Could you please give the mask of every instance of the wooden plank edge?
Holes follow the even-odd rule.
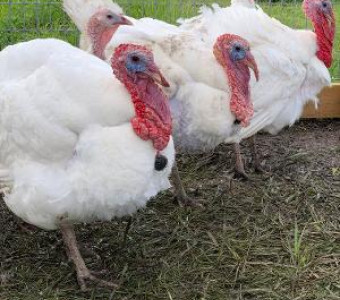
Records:
[[[320,102],[317,110],[316,111],[314,103],[310,103],[305,106],[302,118],[306,119],[310,119],[315,118],[313,119],[330,118],[340,118],[340,83],[333,83],[331,87],[327,87],[321,92],[319,96]]]

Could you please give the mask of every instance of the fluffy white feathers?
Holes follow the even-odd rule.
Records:
[[[181,20],[181,28],[197,34],[208,44],[212,45],[216,37],[225,32],[237,34],[248,40],[251,46],[252,52],[258,65],[260,74],[260,80],[257,84],[252,83],[252,97],[255,113],[250,125],[240,131],[240,138],[246,138],[263,129],[271,133],[276,133],[284,127],[293,124],[301,115],[305,103],[311,100],[317,102],[317,95],[324,86],[330,85],[331,79],[327,68],[315,56],[317,46],[314,33],[306,30],[293,30],[267,15],[260,9],[249,8],[249,5],[243,5],[243,1],[234,1],[231,7],[221,8],[214,4],[212,8],[202,7],[199,16],[186,20]]]
[[[160,191],[171,187],[168,179],[174,159],[174,153],[172,140],[162,154],[169,159],[166,169],[160,172],[154,170],[154,160],[156,153],[150,142],[146,142],[137,137],[129,124],[113,127],[92,126],[85,130],[80,136],[73,154],[65,164],[52,164],[26,160],[22,161],[18,160],[14,163],[12,172],[13,185],[12,192],[5,197],[6,203],[11,210],[25,221],[45,229],[57,229],[58,216],[66,215],[71,222],[89,222],[93,220],[108,220],[112,218],[134,213],[139,208],[145,206],[146,202]]]
[[[90,221],[94,219],[106,219],[134,212],[137,208],[145,205],[146,201],[160,191],[169,187],[168,179],[174,159],[174,149],[172,140],[163,152],[168,160],[167,168],[160,172],[154,170],[156,152],[150,141],[142,141],[133,131],[129,121],[135,114],[130,96],[123,85],[115,78],[109,65],[87,53],[58,40],[36,40],[9,47],[0,53],[0,66],[4,71],[0,83],[0,163],[4,176],[12,180],[13,190],[6,196],[5,200],[10,209],[27,222],[46,229],[56,229],[56,217],[66,213],[71,221]]]
[[[131,43],[145,45],[152,49],[157,64],[171,85],[168,91],[170,97],[172,111],[175,143],[180,151],[202,151],[213,148],[238,130],[233,124],[235,120],[234,115],[230,113],[229,104],[230,94],[227,80],[222,68],[217,62],[213,55],[212,47],[206,45],[197,36],[179,28],[161,21],[149,18],[144,18],[137,20],[133,20],[133,26],[123,26],[118,29],[105,49],[105,56],[108,63],[115,48],[122,43]],[[206,72],[199,72],[197,62],[201,62]],[[85,50],[91,49],[81,43],[80,46]],[[82,9],[87,4],[83,1]],[[76,21],[71,13],[72,20]],[[63,0],[67,2],[71,0]]]

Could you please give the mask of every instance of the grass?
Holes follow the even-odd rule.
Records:
[[[173,204],[170,191],[149,202],[148,207],[134,215],[132,226],[124,246],[123,239],[126,220],[115,220],[109,223],[100,223],[77,226],[77,232],[82,252],[89,267],[95,270],[103,268],[109,271],[103,278],[119,281],[122,285],[115,292],[96,287],[85,293],[79,292],[71,264],[67,262],[59,233],[39,230],[29,234],[19,229],[15,219],[4,206],[0,208],[1,243],[0,262],[0,300],[82,300],[89,299],[152,300],[156,299],[181,300],[259,300],[263,299],[284,300],[340,300],[340,225],[339,218],[340,176],[332,171],[340,167],[338,138],[340,133],[340,121],[302,122],[292,129],[283,131],[280,135],[271,137],[263,135],[258,138],[261,152],[267,167],[271,167],[272,173],[264,175],[251,174],[252,182],[232,181],[230,171],[232,164],[231,147],[223,146],[210,154],[180,157],[180,169],[191,196],[204,199],[204,209],[182,209]],[[252,159],[247,155],[248,164]]]
[[[33,0],[19,1],[21,0],[12,0],[11,5],[5,4],[0,4],[0,48],[13,43],[38,37],[47,37],[51,36],[63,39],[75,44],[77,43],[78,33],[65,14],[61,9],[60,0],[51,1]],[[208,4],[216,2],[222,5],[227,5],[231,2],[227,0],[145,0],[118,0],[117,2],[124,7],[127,14],[135,17],[150,16],[174,23],[180,17],[190,17],[196,15],[198,7],[203,3]],[[261,7],[268,13],[282,22],[294,28],[305,28],[307,24],[301,9],[301,2],[293,1],[291,2],[281,1],[270,4],[266,1],[260,1]],[[334,48],[334,63],[330,70],[334,81],[340,79],[340,36],[338,33]],[[337,16],[340,16],[340,4],[339,0],[334,0],[334,5]],[[337,18],[337,28],[340,28],[340,18]]]

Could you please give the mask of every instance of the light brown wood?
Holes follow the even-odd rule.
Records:
[[[306,105],[302,118],[308,119],[313,118],[340,118],[340,83],[335,83],[330,87],[328,87],[323,90],[320,95],[320,101],[319,106],[317,110],[315,108],[314,103],[310,103]]]

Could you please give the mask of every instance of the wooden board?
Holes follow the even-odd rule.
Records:
[[[317,110],[315,108],[314,103],[310,103],[306,105],[302,118],[340,118],[340,83],[335,83],[330,87],[325,88],[321,93],[319,106]]]

